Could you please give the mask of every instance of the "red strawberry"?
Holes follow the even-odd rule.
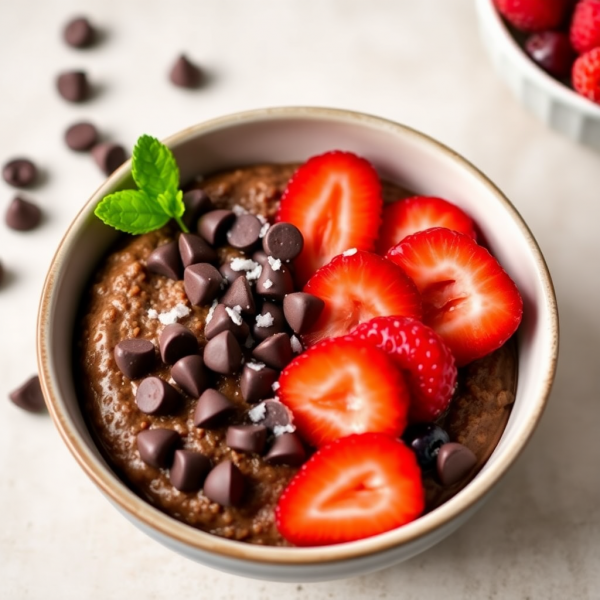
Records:
[[[458,366],[464,365],[491,352],[501,346],[516,330],[522,318],[522,299],[514,283],[491,254],[466,235],[443,228],[433,228],[410,236],[389,251],[387,258],[402,267],[415,282],[421,294],[424,308],[424,322],[435,330],[452,350]]]
[[[381,221],[382,199],[380,182],[376,172],[369,162],[351,153],[338,151],[333,151],[311,158],[296,171],[283,194],[276,220],[292,223],[299,228],[304,238],[304,245],[301,255],[294,261],[298,285],[303,285],[317,269],[326,264],[335,256],[351,248],[373,250]]]
[[[377,245],[378,253],[384,255],[392,246],[397,244],[406,236],[416,232],[434,227],[444,227],[461,232],[475,239],[476,235],[473,220],[454,204],[440,198],[421,196],[415,196],[385,205],[383,211],[383,221]]]
[[[573,66],[572,77],[573,86],[576,91],[594,102],[600,104],[600,48],[596,48],[578,57]]]
[[[570,0],[494,0],[494,3],[499,11],[513,26],[522,31],[530,32],[548,29],[553,29],[559,26],[565,15],[569,5]]]
[[[318,447],[343,436],[371,431],[385,433],[391,436],[399,436],[406,426],[409,403],[409,394],[402,374],[386,353],[367,342],[348,336],[322,341],[296,357],[283,371],[280,377],[278,395],[282,403],[291,409],[299,433],[311,444]]]
[[[307,461],[282,493],[275,511],[277,528],[285,539],[298,546],[315,546],[340,543],[366,538],[391,530],[414,520],[424,511],[425,497],[420,470],[414,454],[402,442],[378,433],[365,433],[341,438],[319,450]]]
[[[381,257],[368,252],[350,250],[336,257],[327,265],[318,270],[304,287],[304,291],[319,297],[325,302],[325,306],[318,320],[302,337],[308,346],[324,338],[343,335],[351,331],[353,327],[376,316],[399,315],[420,319],[422,313],[421,300],[416,287],[403,270]]]
[[[600,46],[600,0],[582,0],[577,3],[571,22],[569,34],[572,45],[577,52],[582,54]]]
[[[411,395],[410,406],[410,420],[415,421],[432,421],[438,418],[448,407],[455,389],[457,372],[453,355],[441,338],[432,329],[420,322],[409,318],[392,316],[375,318],[358,326],[351,335],[367,341],[387,352],[396,363],[404,372]]]

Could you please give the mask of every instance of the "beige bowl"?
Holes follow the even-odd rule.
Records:
[[[190,558],[220,570],[257,578],[287,581],[311,581],[341,578],[378,570],[409,558],[435,544],[462,525],[479,507],[520,454],[539,421],[551,387],[556,367],[558,339],[557,311],[551,278],[536,242],[515,208],[483,174],[447,147],[405,126],[364,114],[319,108],[276,108],[235,114],[197,125],[166,139],[179,162],[183,185],[199,174],[259,162],[293,162],[334,148],[353,151],[371,160],[382,177],[423,194],[449,197],[473,216],[493,251],[518,286],[524,298],[524,319],[518,335],[519,357],[519,378],[515,404],[505,431],[495,451],[480,473],[456,496],[432,512],[401,528],[362,541],[316,548],[289,548],[261,547],[223,539],[195,529],[168,516],[138,497],[114,474],[97,449],[86,426],[75,391],[72,362],[72,343],[75,317],[82,292],[93,269],[118,235],[92,215],[100,198],[131,183],[129,161],[113,174],[89,200],[64,236],[47,275],[39,312],[38,335],[39,370],[47,403],[59,433],[83,469],[105,495],[129,520],[158,541]]]

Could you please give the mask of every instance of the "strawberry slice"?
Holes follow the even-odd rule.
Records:
[[[401,442],[379,433],[365,433],[341,438],[317,451],[302,467],[283,492],[275,509],[276,524],[281,535],[292,544],[299,546],[315,546],[348,542],[373,536],[393,529],[416,519],[424,511],[425,497],[420,470],[413,452]]]
[[[453,352],[458,366],[462,366],[493,351],[506,342],[519,326],[522,316],[523,303],[517,287],[492,255],[466,235],[443,228],[434,228],[411,235],[389,250],[386,257],[399,266],[414,280],[422,296],[424,317],[423,321],[440,335]]]
[[[472,219],[457,206],[441,198],[421,196],[414,196],[385,205],[383,209],[383,222],[377,244],[377,250],[379,254],[383,255],[393,246],[400,242],[407,236],[417,232],[434,227],[443,227],[457,231],[476,239],[476,233]]]
[[[322,341],[296,357],[282,372],[279,381],[278,398],[293,412],[295,424],[301,436],[314,446],[319,447],[337,438],[352,434],[371,431],[385,433],[391,436],[399,436],[406,426],[409,403],[409,393],[402,374],[386,353],[365,341],[348,336]]]
[[[409,416],[411,421],[434,421],[448,408],[456,386],[457,370],[452,352],[439,336],[429,327],[417,320],[403,317],[392,316],[390,317],[378,317],[361,324],[352,331],[351,336],[365,340],[386,352],[404,372],[411,396]]]
[[[298,169],[289,182],[283,194],[276,220],[293,223],[300,230],[304,238],[304,248],[294,263],[298,285],[303,285],[317,269],[326,264],[335,256],[352,247],[367,250],[373,250],[381,221],[382,199],[381,185],[377,173],[368,161],[349,152],[333,151],[311,158]]]
[[[399,315],[421,319],[422,309],[420,296],[415,285],[402,269],[376,254],[363,251],[350,250],[334,258],[330,263],[317,271],[304,287],[304,291],[319,297],[326,303],[316,323],[302,336],[306,345],[310,345],[324,338],[344,335],[357,325],[377,316]]]

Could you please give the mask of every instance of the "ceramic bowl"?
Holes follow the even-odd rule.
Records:
[[[587,99],[551,76],[533,62],[515,40],[494,6],[492,0],[475,0],[482,40],[490,56],[495,69],[521,103],[548,126],[575,141],[600,151],[600,106]]]
[[[519,377],[515,404],[501,441],[480,473],[456,496],[432,512],[401,528],[364,540],[325,547],[303,548],[259,547],[210,535],[177,521],[141,499],[118,478],[103,459],[87,429],[75,391],[72,358],[72,343],[75,317],[83,289],[95,266],[117,237],[117,233],[100,222],[92,212],[102,197],[132,183],[129,161],[119,168],[92,196],[68,229],[53,259],[43,290],[38,325],[38,358],[43,390],[53,419],[63,439],[82,468],[109,500],[132,522],[155,539],[183,555],[211,567],[239,575],[272,580],[303,582],[341,578],[372,572],[407,559],[441,541],[474,514],[520,454],[539,421],[553,381],[557,357],[558,330],[555,298],[549,272],[534,238],[515,208],[482,173],[447,147],[408,127],[373,116],[347,111],[318,108],[275,108],[235,114],[193,126],[166,139],[179,162],[183,185],[197,175],[253,163],[302,161],[310,156],[332,149],[351,150],[369,159],[382,177],[419,193],[450,198],[473,216],[497,258],[516,282],[524,298],[524,319],[518,335]]]

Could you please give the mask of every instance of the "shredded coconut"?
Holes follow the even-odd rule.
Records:
[[[281,269],[282,264],[280,259],[276,259],[271,256],[267,257],[269,263],[271,267],[274,271],[277,271]]]
[[[158,317],[158,312],[154,309],[149,309],[147,312],[149,318],[152,319],[157,319]]]
[[[248,412],[248,416],[252,422],[256,423],[260,421],[264,418],[266,411],[266,405],[263,403],[255,406]]]
[[[258,264],[257,265],[257,266],[250,271],[247,272],[246,275],[247,280],[250,281],[257,280],[260,276],[262,272],[262,265]]]
[[[231,210],[238,216],[245,214],[249,213],[248,212],[245,208],[240,205],[236,204],[237,205],[232,206]]]
[[[271,385],[272,389],[274,392],[278,391],[280,387],[280,383],[277,381],[276,381]]]
[[[191,309],[185,305],[180,303],[168,311],[159,313],[154,309],[149,309],[147,312],[149,318],[153,319],[157,319],[164,325],[176,323],[178,319],[190,315]]]
[[[255,215],[258,219],[263,225],[267,223],[268,222],[265,216],[261,214],[256,214],[258,215]]]
[[[273,282],[270,279],[266,279],[263,284],[264,289],[269,289],[273,286]]]
[[[269,229],[270,228],[270,224],[267,222],[263,223],[263,224],[259,233],[259,238],[264,238],[264,237]]]
[[[231,260],[230,265],[232,270],[237,272],[242,271],[250,271],[254,269],[258,266],[260,266],[258,263],[250,259],[240,258],[242,257],[236,257]]]
[[[208,313],[207,314],[205,321],[205,325],[209,323],[212,320],[214,312],[219,302],[215,299],[212,303]]]
[[[344,257],[348,257],[353,255],[357,253],[357,249],[355,248],[351,248],[342,253]]]
[[[247,362],[247,366],[255,371],[259,371],[266,367],[265,363],[253,361]]]
[[[241,307],[237,306],[233,308],[227,307],[226,306],[225,310],[229,316],[233,323],[239,326],[242,324],[241,309]]]
[[[263,314],[257,315],[255,319],[257,327],[271,327],[274,322],[274,318],[270,312],[266,312],[263,316]]]
[[[288,424],[284,426],[282,425],[275,425],[273,428],[273,432],[276,437],[277,437],[285,433],[290,433],[294,432],[296,428],[293,424]]]
[[[292,351],[296,354],[302,353],[303,349],[301,342],[295,335],[292,335],[290,339]]]

